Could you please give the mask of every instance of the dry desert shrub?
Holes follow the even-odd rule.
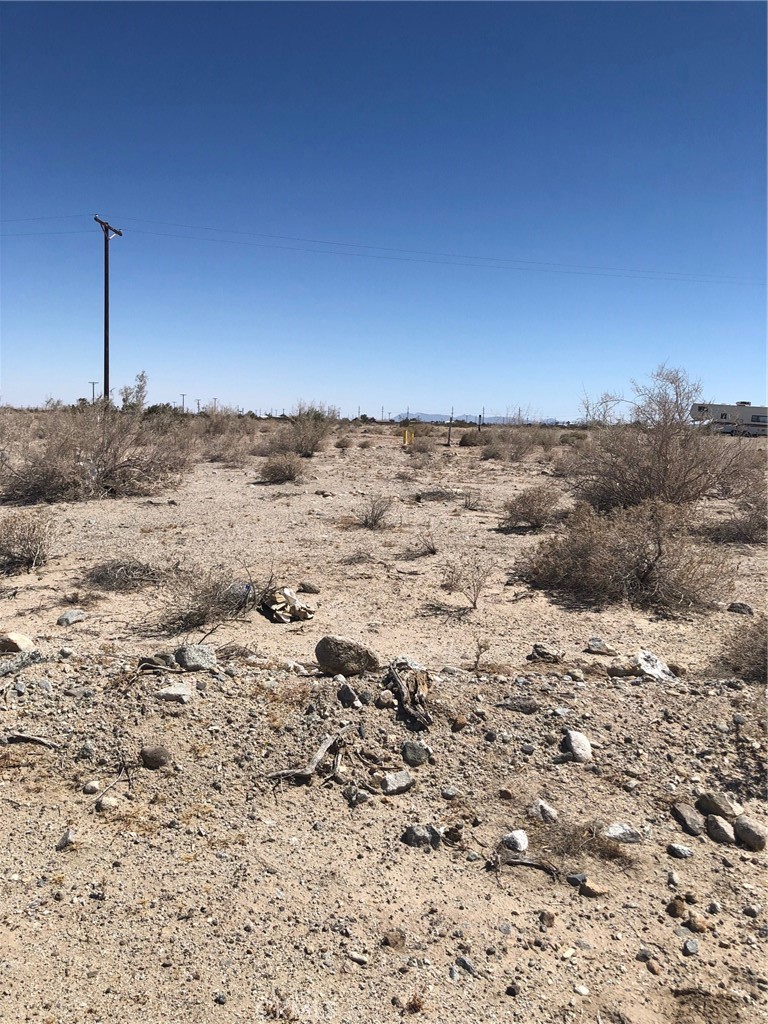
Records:
[[[543,483],[526,489],[505,503],[503,514],[498,527],[503,530],[528,529],[537,531],[555,522],[558,517],[558,506],[562,497],[560,489],[551,483]]]
[[[742,679],[765,684],[768,680],[768,617],[762,614],[750,618],[745,622],[740,621],[735,631],[724,647],[722,658],[725,665]]]
[[[207,626],[215,626],[242,616],[249,610],[259,605],[264,595],[274,584],[272,575],[265,581],[255,582],[250,573],[227,566],[219,565],[205,569],[198,566],[179,567],[165,576],[165,592],[162,599],[163,607],[159,622],[160,629],[171,634],[184,633]]]
[[[426,435],[417,435],[409,447],[411,453],[417,455],[433,455],[436,445],[435,440],[432,436]]]
[[[49,410],[44,423],[45,435],[20,458],[10,459],[0,467],[0,485],[4,502],[31,504],[46,502],[86,500],[108,496],[150,495],[176,483],[191,466],[195,446],[193,440],[180,422],[181,418],[171,415],[146,415],[138,408],[119,409],[103,403]]]
[[[638,505],[647,500],[675,504],[695,502],[707,494],[721,492],[746,473],[754,472],[754,451],[743,445],[689,424],[689,410],[699,397],[699,384],[690,380],[684,371],[661,366],[652,374],[648,385],[633,384],[634,398],[631,404],[632,422],[604,426],[595,432],[591,444],[572,454],[563,468],[573,482],[576,496],[600,510]]]
[[[438,553],[438,546],[431,531],[424,529],[405,553],[405,557],[415,559],[423,557],[432,556]]]
[[[334,442],[334,447],[338,449],[345,450],[353,447],[354,442],[350,435],[342,435]]]
[[[516,568],[516,575],[535,587],[602,605],[623,601],[636,605],[670,610],[710,605],[727,593],[733,579],[733,566],[727,555],[714,545],[695,543],[690,535],[690,520],[686,508],[647,501],[639,506],[600,514],[586,504],[579,505],[570,516],[562,532],[546,539],[535,549],[522,557]]]
[[[52,518],[46,512],[24,510],[9,514],[0,521],[0,572],[19,572],[32,570],[46,563],[49,557],[54,528]]]
[[[448,561],[443,568],[443,588],[450,593],[460,592],[469,602],[472,608],[477,608],[480,595],[487,586],[494,567],[493,562],[485,558],[479,552],[471,552],[459,558]]]
[[[295,481],[301,478],[303,466],[300,456],[292,452],[283,452],[272,456],[266,460],[261,470],[261,478],[265,483],[277,484]]]
[[[382,496],[371,496],[367,502],[356,510],[354,514],[354,521],[357,526],[372,530],[378,530],[386,528],[388,515],[394,502],[394,498]]]
[[[101,590],[113,592],[131,592],[139,590],[148,585],[158,583],[162,577],[160,571],[137,559],[127,558],[125,559],[112,559],[97,564],[86,572],[84,578],[85,582]]]
[[[460,447],[482,447],[485,443],[485,437],[481,430],[473,429],[462,432],[458,443]]]
[[[310,458],[320,450],[338,422],[338,411],[333,407],[320,404],[311,404],[300,402],[288,418],[288,422],[279,429],[277,433],[266,441],[263,450],[264,454],[293,453],[303,458]]]

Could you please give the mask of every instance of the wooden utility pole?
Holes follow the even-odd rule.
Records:
[[[95,387],[98,382],[99,381],[89,381],[92,387],[92,404],[96,403],[95,402]]]
[[[104,237],[104,374],[103,395],[105,403],[109,402],[110,395],[109,336],[109,241],[116,236],[122,236],[122,231],[111,226],[94,214],[94,220],[101,226]]]
[[[186,393],[181,393],[182,402],[181,409],[182,407],[182,412],[185,412],[185,403]]]

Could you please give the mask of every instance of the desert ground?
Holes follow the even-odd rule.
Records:
[[[238,465],[201,460],[178,486],[151,495],[53,504],[50,559],[34,570],[0,577],[0,633],[29,637],[32,654],[0,654],[0,847],[3,853],[0,910],[0,1019],[56,1024],[138,1021],[169,1024],[273,1020],[365,1024],[395,1020],[727,1024],[768,1019],[766,850],[708,825],[686,831],[669,808],[683,802],[727,823],[743,815],[765,831],[766,712],[761,684],[738,678],[722,658],[728,641],[766,608],[766,545],[729,544],[738,572],[705,610],[652,611],[619,603],[605,608],[564,600],[520,582],[514,566],[540,535],[498,529],[504,503],[530,485],[552,480],[572,502],[555,472],[554,453],[533,452],[515,463],[480,459],[478,447],[444,446],[444,428],[414,453],[392,427],[342,427],[305,466],[303,479],[278,485],[261,482],[264,456],[250,455]],[[275,623],[252,607],[180,633],[164,628],[181,599],[173,572],[230,572],[233,586],[264,583],[291,588],[315,613],[305,620]],[[316,666],[315,645],[331,634],[370,648],[380,666],[345,678]],[[88,571],[105,561],[134,559],[158,570],[136,590],[98,589]],[[428,724],[397,699],[388,665],[400,657],[400,676],[421,686]],[[461,561],[482,569],[476,608],[460,590],[445,589],[446,572]],[[648,650],[671,668],[659,679],[639,671],[611,676],[609,666]],[[202,643],[206,668],[185,672],[163,655]],[[359,521],[374,498],[390,499],[381,529],[365,529]],[[315,772],[280,777],[307,764],[326,737],[335,741]],[[728,501],[712,498],[701,509],[709,523],[728,516]],[[587,736],[591,759],[575,759],[567,730]],[[514,850],[502,840],[523,829],[528,849]],[[596,636],[616,653],[588,653]],[[555,660],[527,660],[543,644]],[[733,601],[751,606],[752,615],[728,610]],[[154,768],[147,747],[165,747]]]

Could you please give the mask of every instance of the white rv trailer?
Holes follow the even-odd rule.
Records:
[[[768,433],[768,407],[752,406],[751,402],[739,402],[733,405],[694,404],[689,413],[694,422],[710,425],[720,433],[748,437],[765,437]]]

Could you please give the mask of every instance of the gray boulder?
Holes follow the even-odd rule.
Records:
[[[764,850],[768,844],[768,826],[744,815],[739,815],[733,823],[733,827],[736,839],[750,850],[757,851]]]
[[[186,671],[192,672],[197,671],[215,670],[218,666],[216,655],[212,645],[198,644],[196,645],[184,645],[176,650],[174,656],[178,665]]]
[[[351,639],[339,636],[327,635],[320,640],[315,649],[315,657],[320,668],[325,674],[332,675],[341,674],[345,676],[353,676],[369,671],[377,671],[380,666],[378,657],[370,648]]]

